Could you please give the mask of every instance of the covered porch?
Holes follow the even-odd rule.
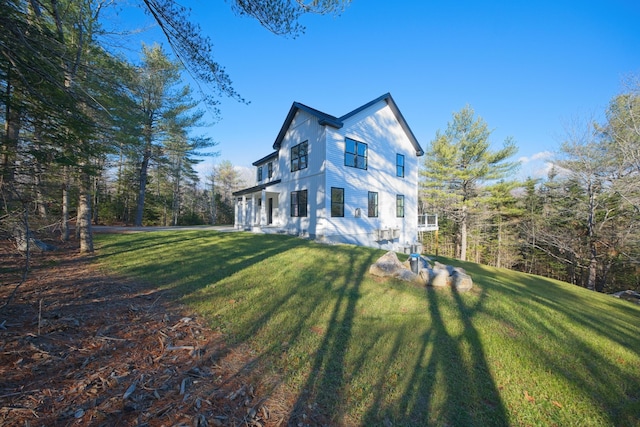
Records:
[[[235,198],[234,209],[234,229],[260,232],[269,227],[277,227],[280,221],[278,209],[279,197],[279,192],[273,191],[269,191],[268,187],[278,184],[281,180],[277,180],[264,184],[238,191],[232,194]]]

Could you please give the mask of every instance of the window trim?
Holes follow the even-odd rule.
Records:
[[[257,169],[257,181],[259,182],[263,180],[263,167],[261,166],[260,165]]]
[[[396,176],[399,177],[404,178],[405,176],[405,157],[403,154],[397,153],[396,156]]]
[[[344,217],[345,207],[345,189],[341,187],[331,187],[331,200],[330,217]],[[334,201],[334,190],[341,190],[341,201]],[[340,214],[334,214],[334,207],[338,207]]]
[[[308,199],[307,189],[302,190],[292,191],[290,194],[290,217],[307,217],[308,213],[307,205]]]
[[[344,162],[345,166],[364,170],[368,170],[368,144],[354,139],[353,138],[345,137],[345,149]],[[348,147],[348,141],[354,142],[354,152],[347,151]],[[358,152],[358,146],[364,146],[364,154],[359,156]],[[347,160],[349,155],[353,156],[353,164],[349,164]],[[359,157],[363,159],[364,167],[360,166],[358,161]]]
[[[371,218],[377,218],[379,214],[379,197],[378,192],[369,191],[368,194],[368,203],[367,216]],[[372,203],[372,196],[375,195],[375,201],[373,205]],[[372,207],[373,209],[373,216],[372,214]]]
[[[308,141],[304,141],[291,147],[290,153],[291,157],[291,172],[299,171],[308,167]],[[301,156],[300,151],[301,146],[305,148],[305,154]],[[304,164],[302,161],[304,158]],[[293,166],[295,161],[295,167]]]
[[[405,199],[404,195],[398,194],[396,196],[396,217],[400,218],[404,218],[405,214]]]

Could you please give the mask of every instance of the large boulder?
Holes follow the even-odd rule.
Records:
[[[420,276],[414,273],[409,269],[404,268],[400,270],[399,270],[396,275],[393,276],[397,278],[404,281],[411,282],[418,281]]]
[[[459,292],[465,292],[470,290],[473,286],[473,282],[470,276],[461,268],[455,268],[451,277],[452,286]]]
[[[375,263],[370,266],[369,273],[376,276],[383,277],[392,277],[396,276],[399,272],[406,269],[402,263],[399,260],[395,252],[390,251],[378,259]]]
[[[21,252],[32,251],[52,251],[57,249],[56,246],[47,243],[35,238],[32,231],[22,224],[14,224],[11,231],[16,243],[17,250]]]
[[[440,288],[450,286],[451,280],[450,275],[447,269],[443,268],[434,268],[430,272],[430,279],[427,285]]]
[[[429,279],[427,283],[429,286],[441,288],[450,286],[459,292],[465,292],[469,290],[473,287],[473,282],[471,276],[466,273],[465,270],[459,267],[455,267],[437,262],[435,262],[433,268],[430,270]]]
[[[404,263],[400,262],[395,252],[389,251],[377,260],[376,263],[371,265],[369,270],[370,274],[381,277],[394,277],[404,281],[412,282],[416,282],[420,280],[419,276],[411,271],[410,266],[408,261]]]

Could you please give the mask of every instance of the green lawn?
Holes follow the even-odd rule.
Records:
[[[441,258],[442,262],[463,266],[474,280],[474,290],[461,294],[372,277],[366,272],[383,251],[353,246],[327,246],[286,236],[202,231],[181,231],[96,236],[99,262],[108,269],[174,291],[177,299],[205,316],[212,325],[227,333],[229,345],[249,345],[263,371],[282,379],[297,395],[296,407],[316,404],[333,425],[527,426],[640,426],[640,308],[627,302],[545,278]]]

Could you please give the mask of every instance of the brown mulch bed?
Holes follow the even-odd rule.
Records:
[[[75,244],[69,242],[53,252],[33,254],[27,280],[19,286],[11,303],[0,310],[0,426],[264,426],[286,425],[291,419],[292,399],[275,379],[260,377],[248,349],[240,347],[229,348],[220,332],[208,327],[202,319],[177,304],[168,293],[148,285],[106,274],[90,262],[91,257],[80,255]],[[20,281],[25,258],[7,241],[0,243],[0,307],[4,306]]]

